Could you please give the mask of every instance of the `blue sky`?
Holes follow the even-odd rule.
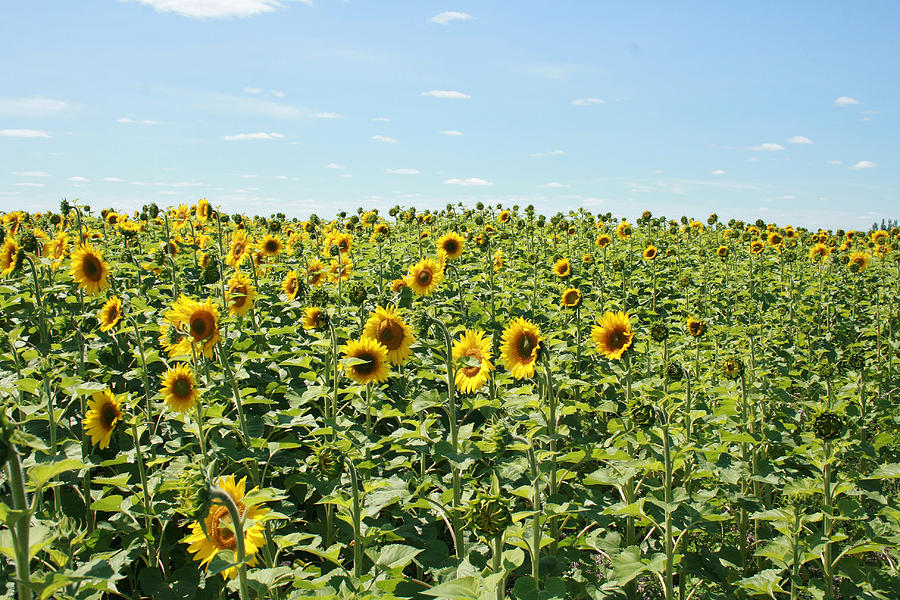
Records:
[[[632,217],[649,208],[654,214],[737,217],[803,225],[865,228],[875,219],[900,217],[899,35],[900,3],[888,2],[707,2],[374,2],[327,0],[79,0],[3,2],[0,17],[0,210],[56,208],[61,197],[77,198],[95,208],[135,209],[152,200],[164,206],[206,199],[230,212],[333,215],[337,210],[389,206],[443,207],[448,201],[532,204],[546,214],[578,207]]]

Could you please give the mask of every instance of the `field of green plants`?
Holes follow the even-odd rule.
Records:
[[[304,220],[222,213],[206,202],[127,214],[62,202],[57,213],[3,213],[0,276],[0,597],[21,599],[408,598],[481,599],[900,599],[900,373],[900,233],[895,227],[862,231],[812,230],[784,225],[643,215],[633,222],[580,210],[548,217],[522,207],[448,205],[445,210],[363,210]]]

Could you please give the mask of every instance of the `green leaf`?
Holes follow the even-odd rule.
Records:
[[[124,498],[120,495],[110,495],[96,501],[91,504],[91,509],[96,511],[119,512],[121,509],[122,502]]]
[[[481,595],[482,587],[480,578],[472,577],[465,577],[446,582],[427,590],[421,590],[421,594],[438,598],[456,600],[470,600],[477,599]]]
[[[780,581],[783,570],[777,569],[767,569],[759,573],[750,577],[742,579],[737,582],[742,589],[746,590],[755,595],[765,595],[770,597],[776,599],[775,593],[786,593],[784,589],[780,586]]]
[[[889,479],[900,478],[900,463],[889,463],[891,464],[882,465],[870,474],[866,479]]]
[[[374,552],[370,555],[373,559],[376,565],[392,570],[405,568],[422,550],[410,546],[399,544],[391,544],[385,546],[378,550],[376,557]]]
[[[85,464],[78,460],[69,458],[47,463],[36,465],[29,470],[29,477],[37,488],[41,487],[58,475],[65,472],[86,468]]]

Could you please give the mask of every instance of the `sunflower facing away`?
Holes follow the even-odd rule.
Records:
[[[572,273],[571,265],[568,258],[562,258],[555,262],[552,268],[554,274],[558,277],[562,278],[570,276]]]
[[[88,401],[88,408],[83,423],[85,433],[90,436],[92,445],[99,445],[101,451],[109,446],[110,440],[116,424],[124,415],[118,400],[108,388],[101,391],[95,391]]]
[[[204,522],[206,533],[200,522],[190,523],[191,533],[182,540],[189,545],[188,550],[201,565],[207,565],[220,551],[227,550],[236,554],[236,540],[227,506],[213,503]],[[225,490],[235,502],[243,524],[244,543],[247,565],[254,566],[257,562],[256,553],[265,544],[264,531],[264,521],[269,509],[260,505],[246,506],[243,502],[246,495],[254,492],[256,488],[245,492],[246,477],[236,482],[233,474],[217,479],[216,486]],[[221,572],[225,579],[234,578],[237,574],[237,567],[232,567]]]
[[[122,316],[122,307],[121,300],[115,296],[111,296],[104,304],[100,311],[99,319],[100,323],[100,330],[104,332],[109,331],[118,323]]]
[[[182,295],[164,315],[165,320],[179,332],[183,332],[184,336],[174,350],[170,350],[170,354],[174,351],[178,355],[192,355],[191,342],[195,344],[197,353],[202,351],[207,358],[212,358],[212,349],[219,342],[221,338],[218,328],[218,321],[219,315],[218,308],[210,298],[203,303]]]
[[[409,327],[391,305],[383,308],[379,307],[371,315],[365,325],[362,336],[379,342],[386,347],[388,352],[387,357],[390,363],[398,365],[404,362],[410,354],[410,345],[415,339]]]
[[[71,267],[70,272],[73,279],[87,294],[94,295],[106,289],[109,284],[108,280],[109,268],[103,260],[100,252],[96,251],[90,243],[84,243],[71,254]]]
[[[316,306],[313,306],[305,308],[303,320],[302,322],[305,329],[320,331],[325,329],[327,325],[327,315],[322,308]]]
[[[299,276],[295,270],[291,270],[286,275],[282,283],[282,288],[288,301],[291,302],[295,300],[299,289]]]
[[[575,308],[581,304],[582,296],[579,290],[575,288],[568,288],[562,292],[561,299],[561,305],[568,308]]]
[[[169,370],[161,376],[162,386],[161,392],[166,403],[172,412],[187,412],[192,411],[200,395],[193,372],[184,364]]]
[[[446,259],[451,260],[457,258],[463,253],[464,245],[464,239],[454,232],[449,232],[441,237],[437,242],[437,250],[443,250],[446,254]]]
[[[501,348],[501,355],[504,365],[516,379],[520,379],[533,376],[539,349],[539,343],[543,339],[536,325],[529,320],[519,317],[511,322],[503,333]]]
[[[420,262],[410,267],[406,278],[408,286],[418,295],[430,295],[444,278],[444,272],[440,263],[436,260],[429,258],[423,258]]]
[[[389,374],[387,363],[388,351],[386,347],[379,342],[370,338],[364,337],[358,341],[350,339],[344,348],[344,357],[349,358],[355,358],[364,361],[345,367],[348,376],[354,381],[361,384],[372,382],[380,383],[386,380]]]
[[[454,343],[452,350],[452,356],[454,360],[461,360],[465,363],[457,368],[455,376],[455,386],[463,393],[475,393],[488,381],[490,372],[495,368],[491,362],[490,339],[484,337],[484,332],[472,330],[466,330]]]
[[[628,315],[620,311],[616,313],[606,312],[596,325],[592,328],[591,337],[595,344],[598,352],[606,358],[616,360],[620,359],[633,344],[634,335]]]
[[[230,314],[241,317],[247,315],[253,307],[257,292],[251,280],[242,272],[236,271],[232,277],[228,280],[228,309]]]

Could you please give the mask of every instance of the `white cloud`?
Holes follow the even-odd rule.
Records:
[[[840,107],[847,107],[859,104],[859,100],[851,97],[845,96],[841,96],[834,101],[834,105]]]
[[[53,136],[46,131],[29,129],[0,129],[0,137],[32,138],[49,138]]]
[[[550,182],[550,183],[538,185],[537,187],[542,188],[548,188],[552,189],[563,188],[568,188],[572,185],[555,182]]]
[[[857,163],[850,167],[850,169],[855,170],[870,169],[879,166],[875,163],[870,161],[862,160],[857,162]]]
[[[792,137],[787,140],[789,143],[796,144],[811,144],[815,143],[809,138],[804,136],[797,136]]]
[[[455,11],[444,11],[430,18],[429,22],[446,25],[454,21],[474,20],[474,17],[468,13]]]
[[[345,165],[337,164],[333,162],[332,162],[325,165],[324,164],[324,168],[329,169],[345,169],[346,167]]]
[[[319,112],[312,115],[314,118],[321,119],[337,119],[343,117],[340,114],[331,112]]]
[[[459,185],[468,187],[473,186],[490,186],[495,185],[491,182],[480,178],[468,178],[464,179],[456,178],[452,178],[443,181],[444,184]]]
[[[835,165],[841,165],[843,164],[841,160],[830,160],[826,162],[828,163],[826,164]]]
[[[80,176],[74,176],[67,179],[69,180],[67,181],[81,183],[86,183],[89,181],[87,178]]]
[[[267,140],[280,139],[285,137],[284,134],[273,132],[269,133],[263,132],[256,132],[254,133],[244,133],[224,136],[223,139],[227,141],[259,140]]]
[[[558,156],[564,155],[566,153],[560,149],[556,149],[548,152],[533,153],[528,156],[535,157]]]
[[[262,90],[261,88],[257,88],[246,86],[245,85],[242,89],[244,92],[252,94],[259,94],[263,91]]]
[[[724,175],[725,173],[725,171],[721,169],[717,169],[712,172],[713,175]]]
[[[421,173],[418,169],[406,168],[397,168],[395,169],[386,169],[385,173],[389,174],[406,175],[413,175]]]
[[[123,117],[116,120],[117,123],[126,124],[132,124],[138,122],[130,118],[124,117]]]
[[[449,136],[461,136],[464,134],[460,131],[456,130],[443,130],[438,133]]]
[[[124,180],[120,178],[116,177],[106,177],[102,178],[102,181],[109,182],[124,182]]]
[[[767,142],[759,145],[750,147],[749,150],[760,151],[780,151],[785,149],[781,144]]]
[[[30,98],[8,99],[0,99],[0,114],[15,116],[36,117],[52,116],[71,109],[77,108],[77,105],[67,101],[49,98],[37,97]]]
[[[446,99],[468,99],[472,96],[461,92],[452,90],[432,90],[425,92],[421,92],[420,96],[425,96]]]
[[[20,182],[22,183],[18,183],[14,184],[17,186],[24,187],[29,187],[40,188],[45,187],[45,184],[40,183],[28,182]]]
[[[50,175],[49,173],[42,171],[26,171],[24,172],[13,172],[10,174],[23,177],[49,177]]]
[[[197,18],[246,17],[274,11],[285,6],[281,0],[136,0],[142,4],[151,6],[159,12],[174,12],[183,16]],[[299,0],[305,4],[312,6],[312,0]]]
[[[581,98],[573,100],[571,104],[575,106],[585,106],[595,104],[603,104],[604,100],[599,98],[593,97],[587,98]]]
[[[123,117],[116,120],[117,123],[124,124],[136,124],[138,123],[146,125],[154,125],[159,124],[159,121],[145,119],[140,121],[125,117]]]
[[[389,118],[385,117],[376,117],[371,119],[372,122],[389,122],[390,120]]]
[[[398,141],[394,138],[378,134],[371,136],[371,139],[378,142],[389,143],[398,143]]]

